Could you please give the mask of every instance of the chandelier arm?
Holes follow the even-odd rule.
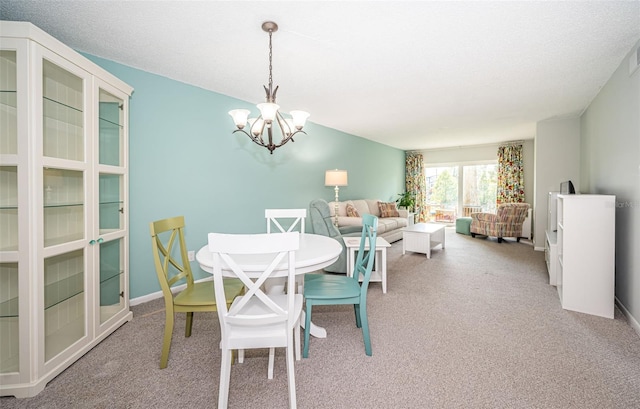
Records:
[[[250,138],[252,142],[253,142],[258,145],[264,147],[268,148],[270,147],[266,144],[264,142],[261,138],[254,137],[254,136],[242,129],[237,129],[233,131],[233,133],[240,132],[244,134]]]
[[[279,147],[291,140],[294,133],[280,112],[276,112],[276,118],[281,131],[282,137],[281,143],[276,146]],[[285,129],[287,129],[292,132],[290,132],[287,136]]]
[[[286,129],[289,129],[289,127],[287,123],[281,113],[279,111],[277,112],[276,113],[276,119],[279,126],[280,127],[283,138],[287,137],[286,136],[285,127],[286,125]]]

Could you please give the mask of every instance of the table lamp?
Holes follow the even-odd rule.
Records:
[[[327,170],[325,173],[325,186],[334,186],[335,194],[335,217],[334,224],[337,228],[338,224],[338,213],[339,205],[338,207],[339,195],[339,186],[348,186],[348,175],[346,170],[340,170],[336,169],[334,170]]]

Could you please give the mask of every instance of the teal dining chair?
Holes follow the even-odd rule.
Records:
[[[375,252],[378,222],[378,218],[369,214],[362,215],[363,223],[360,244],[352,276],[325,274],[309,274],[305,275],[304,292],[304,298],[306,305],[303,357],[308,358],[310,335],[310,325],[313,305],[354,305],[356,326],[362,329],[366,355],[371,356],[372,352],[366,306],[367,292],[375,257]],[[370,251],[365,251],[365,242],[369,247]]]

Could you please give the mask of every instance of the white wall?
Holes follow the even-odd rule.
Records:
[[[640,333],[640,254],[640,173],[640,68],[630,75],[629,60],[631,55],[640,45],[639,40],[581,117],[581,177],[580,190],[591,193],[616,195],[616,298],[636,329]]]
[[[536,250],[544,250],[545,231],[547,224],[547,204],[549,191],[559,191],[561,181],[571,180],[577,191],[580,180],[580,118],[573,118],[557,119],[542,121],[537,124],[535,143],[535,196],[533,221],[534,225],[534,246]]]

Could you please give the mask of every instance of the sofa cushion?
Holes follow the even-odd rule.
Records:
[[[382,218],[395,217],[399,217],[399,213],[395,202],[378,202],[378,205],[380,213],[380,217]]]
[[[367,214],[372,214],[375,216],[372,212],[368,204],[367,200],[359,199],[357,200],[353,200],[354,207],[356,208],[360,215]]]
[[[351,203],[347,203],[346,208],[346,213],[348,217],[361,217],[360,213],[358,211],[355,207],[352,202]]]

